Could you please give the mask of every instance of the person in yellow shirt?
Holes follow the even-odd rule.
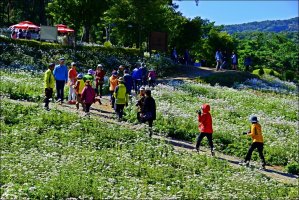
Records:
[[[55,83],[55,79],[53,73],[53,72],[55,65],[54,63],[50,63],[48,66],[48,70],[45,72],[44,79],[45,96],[44,103],[45,103],[44,107],[47,111],[51,110],[49,108],[50,97],[51,99],[53,95],[53,90]]]
[[[258,122],[258,120],[256,116],[252,116],[250,119],[251,123],[252,123],[250,131],[246,133],[245,131],[244,135],[245,134],[252,137],[253,141],[248,151],[244,161],[245,165],[248,166],[251,159],[252,154],[253,150],[257,148],[259,155],[262,161],[262,166],[264,170],[266,165],[265,159],[263,153],[263,149],[264,143],[261,126]]]

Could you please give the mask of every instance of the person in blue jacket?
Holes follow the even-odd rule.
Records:
[[[125,86],[126,86],[127,93],[130,95],[131,95],[131,91],[133,86],[133,79],[131,75],[129,74],[129,70],[127,69],[124,70],[124,75],[123,77]]]
[[[135,93],[137,94],[140,86],[141,86],[142,74],[142,70],[140,65],[142,64],[138,63],[136,67],[134,69],[132,73],[133,82],[134,86]]]
[[[54,69],[53,74],[55,78],[56,82],[57,102],[59,102],[63,103],[64,97],[64,87],[68,80],[68,69],[66,65],[64,63],[65,59],[64,58],[60,58],[59,61],[59,65],[56,65]]]

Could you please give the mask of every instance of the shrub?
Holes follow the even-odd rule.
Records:
[[[272,68],[271,71],[270,70],[269,75],[274,76],[275,76],[274,71]]]
[[[261,67],[258,71],[258,75],[261,76],[265,74],[264,69]]]
[[[299,163],[294,161],[292,162],[290,162],[286,167],[287,171],[290,173],[299,175]]]
[[[211,84],[212,85],[218,84],[221,86],[225,86],[230,87],[234,85],[234,84],[238,82],[239,83],[245,82],[246,80],[254,78],[259,78],[255,75],[251,74],[247,72],[239,72],[225,71],[227,72],[220,73],[216,73],[206,77],[201,78],[207,83]]]
[[[288,81],[293,81],[295,77],[295,75],[293,71],[288,70],[286,71],[285,71],[284,75],[284,79]]]

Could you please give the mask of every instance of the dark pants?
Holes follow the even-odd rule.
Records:
[[[150,81],[149,79],[149,87],[154,87],[155,85],[155,79],[151,79]]]
[[[249,149],[245,158],[245,162],[249,161],[251,160],[252,152],[253,152],[255,148],[257,148],[259,155],[259,156],[265,166],[266,163],[265,160],[263,153],[263,143],[257,142],[253,142],[255,143],[252,143]]]
[[[44,101],[45,105],[44,107],[48,108],[49,106],[49,104],[50,100],[48,99],[52,98],[53,94],[53,89],[51,88],[45,88],[45,97]]]
[[[58,100],[60,99],[62,103],[64,99],[64,91],[65,81],[63,80],[56,80],[56,86],[57,96],[57,100]]]
[[[103,94],[103,84],[98,84],[96,87],[96,93],[97,97],[99,94],[101,98]]]
[[[117,115],[117,116],[120,120],[123,116],[123,112],[125,104],[116,104],[115,107],[115,111]]]
[[[207,137],[209,145],[211,149],[212,152],[213,150],[213,145],[212,134],[210,133],[205,133],[201,132],[198,136],[196,145],[196,149],[199,149],[201,142],[204,137]]]
[[[87,114],[90,110],[90,108],[92,104],[90,103],[85,103],[85,111]]]
[[[134,89],[136,94],[137,94],[139,89],[141,85],[141,79],[135,79],[134,82]]]
[[[114,110],[115,101],[115,98],[113,94],[114,94],[114,91],[110,91],[110,98],[111,106]]]

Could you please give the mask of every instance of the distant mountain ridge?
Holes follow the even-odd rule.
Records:
[[[282,32],[298,32],[298,23],[299,17],[289,19],[285,20],[269,20],[258,22],[252,22],[240,24],[230,25],[224,25],[224,31],[226,31],[230,34],[238,32],[247,32],[247,31],[251,32],[255,31],[266,32],[277,32],[275,33]]]

